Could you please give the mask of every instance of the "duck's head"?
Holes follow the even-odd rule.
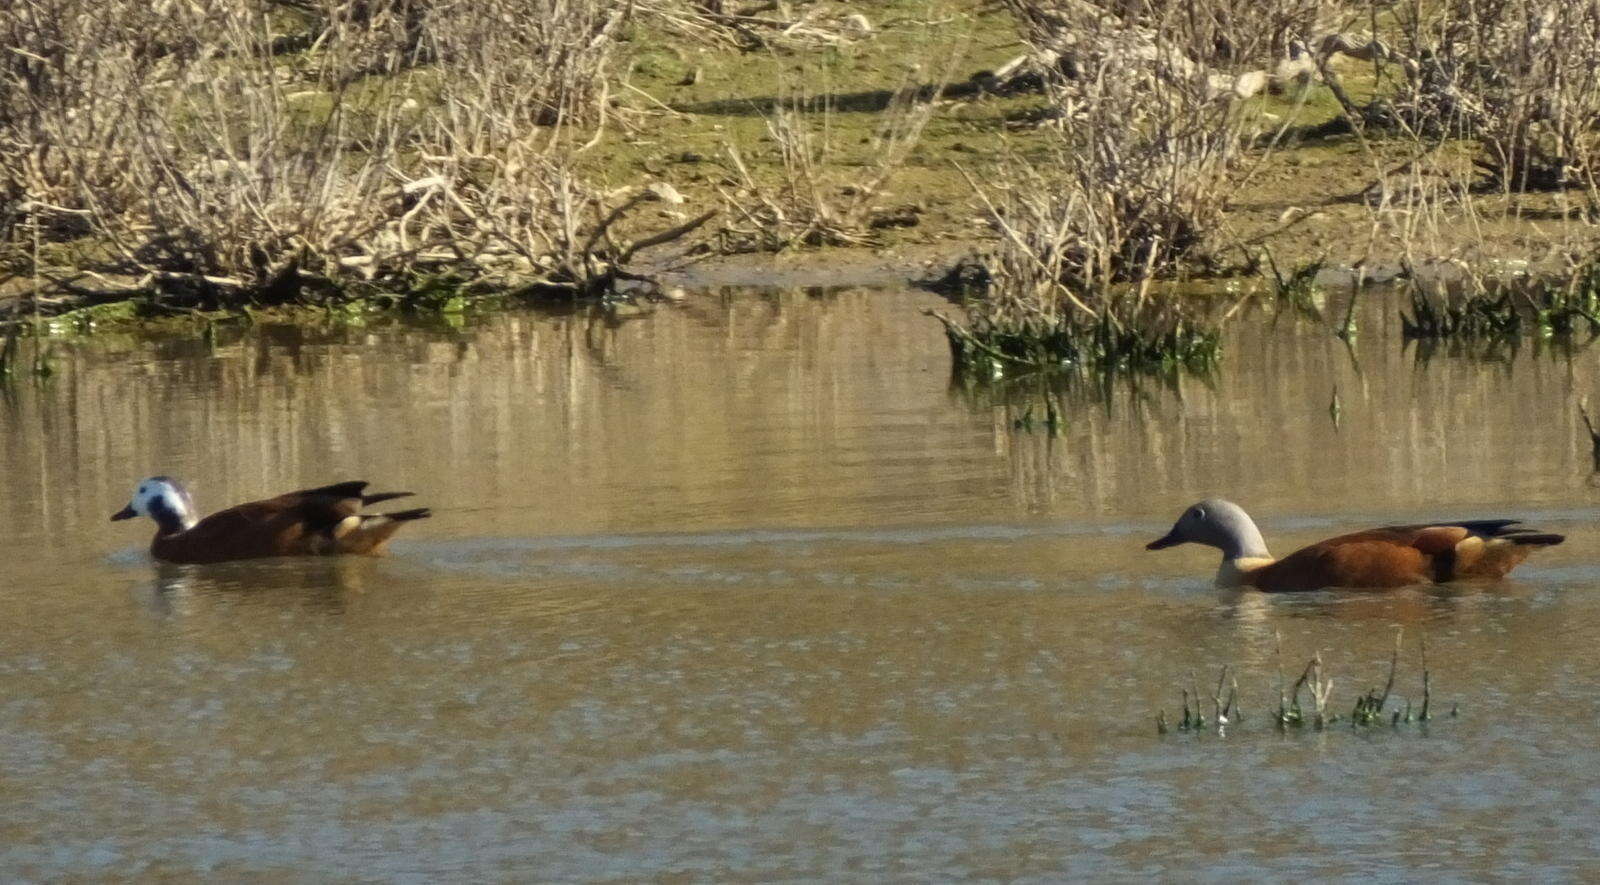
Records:
[[[1231,502],[1218,498],[1211,498],[1194,504],[1183,513],[1166,535],[1148,544],[1147,549],[1158,550],[1184,543],[1197,543],[1220,549],[1226,559],[1269,557],[1267,549],[1257,527],[1241,507]]]
[[[169,477],[157,476],[144,479],[139,483],[129,504],[110,517],[113,521],[145,516],[155,520],[165,535],[185,530],[193,526],[197,520],[191,496],[181,483]]]

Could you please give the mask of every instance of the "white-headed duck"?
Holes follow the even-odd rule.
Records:
[[[189,491],[173,478],[159,476],[141,480],[129,504],[110,518],[115,521],[148,515],[159,527],[150,549],[156,559],[176,563],[206,563],[279,556],[356,554],[368,555],[381,553],[390,537],[406,522],[431,516],[429,509],[421,508],[378,514],[362,514],[363,507],[412,494],[408,492],[365,494],[366,482],[352,481],[292,492],[268,499],[241,504],[198,519]]]

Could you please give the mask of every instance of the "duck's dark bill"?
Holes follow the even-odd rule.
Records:
[[[1176,538],[1170,532],[1169,534],[1151,542],[1145,546],[1147,550],[1157,550],[1167,548],[1184,542]]]
[[[134,518],[138,515],[129,504],[110,517],[111,521],[116,521]]]

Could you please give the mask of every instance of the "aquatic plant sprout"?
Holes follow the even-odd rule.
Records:
[[[1412,699],[1406,699],[1403,707],[1389,705],[1395,690],[1404,633],[1397,629],[1386,678],[1381,689],[1374,686],[1357,696],[1347,717],[1332,710],[1334,680],[1320,652],[1313,655],[1292,683],[1288,683],[1283,663],[1282,637],[1275,633],[1277,661],[1277,707],[1268,718],[1279,732],[1306,730],[1322,731],[1344,720],[1354,729],[1386,725],[1397,729],[1402,724],[1425,724],[1433,719],[1432,682],[1425,637],[1419,642],[1421,703],[1414,706]],[[1158,734],[1164,735],[1173,730],[1192,733],[1212,730],[1222,735],[1230,725],[1241,725],[1246,721],[1240,709],[1238,674],[1225,664],[1221,668],[1215,688],[1210,695],[1212,710],[1209,720],[1202,705],[1203,697],[1193,673],[1188,674],[1188,684],[1180,686],[1181,716],[1174,727],[1164,709],[1157,712],[1156,725]],[[1459,707],[1453,704],[1449,716],[1459,716]]]

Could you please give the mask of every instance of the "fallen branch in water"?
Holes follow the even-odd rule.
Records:
[[[1600,429],[1591,418],[1587,408],[1588,397],[1584,396],[1580,401],[1578,407],[1580,415],[1590,438],[1592,449],[1591,453],[1595,472],[1600,472]]]

